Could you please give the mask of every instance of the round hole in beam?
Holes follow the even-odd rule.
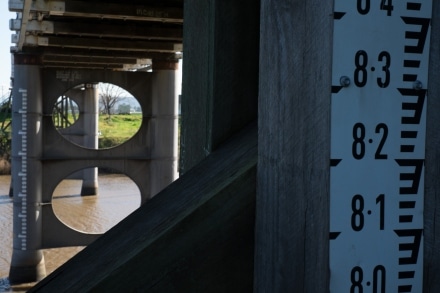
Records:
[[[131,178],[114,170],[98,168],[86,168],[72,174],[60,182],[55,189],[52,196],[52,204],[53,210],[58,219],[67,226],[73,229],[90,234],[100,234],[107,231],[139,207],[141,202],[141,196],[139,188]],[[98,173],[97,182],[91,177],[96,172]]]
[[[127,141],[135,135],[141,127],[143,118],[141,106],[135,97],[124,89],[116,85],[108,83],[90,83],[86,84],[80,84],[70,89],[56,100],[53,110],[53,123],[58,132],[65,138],[71,142],[85,148],[94,149],[103,149],[115,147]]]
[[[62,132],[71,127],[79,120],[80,110],[78,104],[72,99],[69,96],[63,95],[57,99],[53,109],[53,114],[52,116],[54,125],[58,130]]]

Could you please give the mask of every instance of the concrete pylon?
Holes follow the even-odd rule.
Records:
[[[9,276],[9,281],[14,284],[41,280],[46,274],[44,258],[41,248],[42,222],[42,165],[41,161],[42,153],[42,97],[41,74],[38,62],[33,56],[19,55],[14,57],[15,63],[14,73],[13,100],[12,108],[13,114],[12,162],[13,201],[13,250]]]
[[[84,107],[82,114],[84,135],[83,140],[84,146],[91,149],[98,149],[98,133],[99,111],[99,95],[98,84],[94,83],[86,83],[84,91]],[[83,170],[83,180],[81,192],[81,195],[98,195],[98,168],[94,168],[88,168]]]
[[[152,97],[152,117],[151,121],[154,132],[154,136],[151,145],[151,154],[152,158],[151,162],[150,177],[151,187],[150,185],[151,196],[155,195],[179,177],[178,176],[177,168],[178,162],[178,102],[181,85],[178,68],[179,63],[175,62],[159,62],[153,60]]]
[[[98,84],[94,83],[87,83],[69,90],[65,94],[77,104],[81,112],[81,113],[76,122],[68,128],[61,128],[57,130],[70,141],[82,147],[90,149],[98,149],[98,131],[99,109],[99,93]],[[79,171],[68,178],[83,180],[81,191],[81,195],[98,195],[98,168],[88,168]]]

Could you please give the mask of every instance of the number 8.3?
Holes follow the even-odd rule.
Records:
[[[368,60],[369,60],[367,52],[363,50],[360,50],[356,52],[354,61],[355,65],[354,76],[354,82],[357,87],[364,87],[367,83],[368,73],[368,69],[373,72],[377,69],[374,67],[368,68]],[[380,88],[387,88],[390,83],[390,76],[391,74],[389,69],[391,65],[391,56],[389,52],[385,51],[381,51],[378,56],[377,60],[383,63],[382,70],[382,76],[376,78],[377,84]]]

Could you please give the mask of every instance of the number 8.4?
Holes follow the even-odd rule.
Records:
[[[357,0],[357,8],[358,12],[362,15],[365,15],[369,13],[370,11],[370,0]],[[390,0],[381,0],[380,6],[380,10],[384,10],[387,11],[387,16],[391,16],[393,11],[394,7],[392,3],[394,1]]]

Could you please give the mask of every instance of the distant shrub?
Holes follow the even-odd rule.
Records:
[[[124,137],[102,137],[101,139],[100,137],[98,141],[99,149],[109,148],[114,147],[123,143],[128,139]]]

